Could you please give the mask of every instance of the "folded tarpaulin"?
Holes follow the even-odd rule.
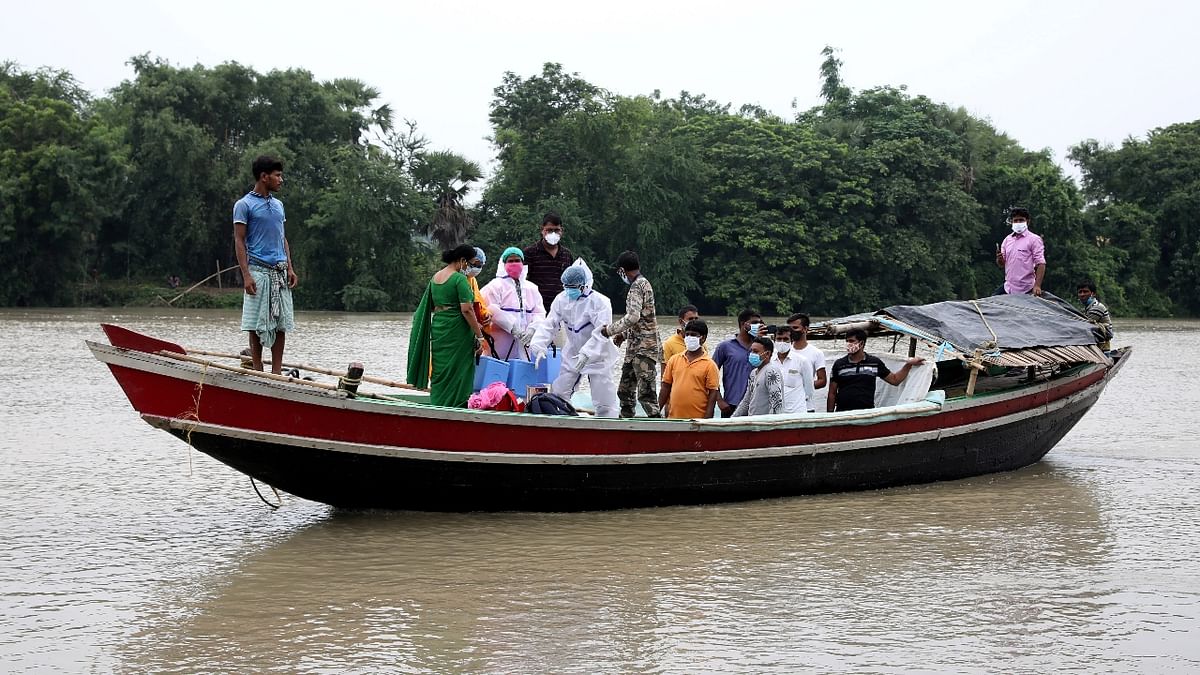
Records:
[[[948,301],[918,306],[900,305],[888,307],[877,312],[876,316],[889,316],[947,342],[965,354],[978,348],[1012,350],[1040,347],[1096,345],[1096,338],[1092,331],[1093,325],[1078,311],[1061,299],[1048,294],[1044,297],[1021,294],[991,296],[972,301]]]

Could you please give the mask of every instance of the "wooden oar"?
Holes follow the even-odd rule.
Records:
[[[366,375],[362,375],[362,381],[391,387],[424,392],[429,390],[393,380]],[[338,377],[345,373],[309,364],[301,364],[285,362],[281,364],[283,368],[294,368],[304,371],[314,372]],[[193,349],[188,348],[188,353],[224,358],[237,359],[250,358],[242,355]]]

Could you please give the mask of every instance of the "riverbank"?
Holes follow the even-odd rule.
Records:
[[[74,307],[82,308],[137,307],[173,307],[189,309],[206,308],[226,309],[231,308],[240,308],[243,294],[241,287],[218,288],[203,286],[188,290],[188,286],[183,284],[175,289],[161,282],[133,281],[121,281],[90,282],[81,284],[76,287]]]

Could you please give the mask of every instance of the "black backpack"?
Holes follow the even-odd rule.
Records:
[[[546,415],[555,415],[578,416],[577,412],[570,402],[559,395],[547,392],[543,392],[533,395],[526,404],[525,411],[530,413]]]

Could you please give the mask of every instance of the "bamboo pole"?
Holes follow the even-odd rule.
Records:
[[[222,270],[220,266],[220,261],[218,258],[215,262],[215,268],[217,271],[216,276],[219,289],[223,289],[222,276]]]
[[[427,392],[427,389],[422,389],[406,383],[402,383],[394,380],[366,375],[362,375],[362,381],[385,386],[422,392]],[[294,368],[304,371],[314,372],[339,377],[344,373],[338,371],[309,364],[284,362],[280,365],[284,368]],[[247,357],[235,354],[194,349],[189,348],[188,353],[240,360]]]
[[[249,376],[312,387],[330,391],[339,391],[339,386],[250,369],[225,365],[186,354],[161,350],[154,353],[161,356]],[[358,397],[375,398],[387,400],[398,400],[385,395],[361,392],[354,395]]]
[[[972,397],[974,394],[980,370],[972,364],[969,364],[971,371],[966,392],[966,397]]]
[[[222,272],[229,271],[238,267],[236,264],[223,270],[218,270],[217,274],[211,275],[196,283],[177,295],[166,303],[169,306],[189,292],[210,280],[215,276],[219,276]]]

